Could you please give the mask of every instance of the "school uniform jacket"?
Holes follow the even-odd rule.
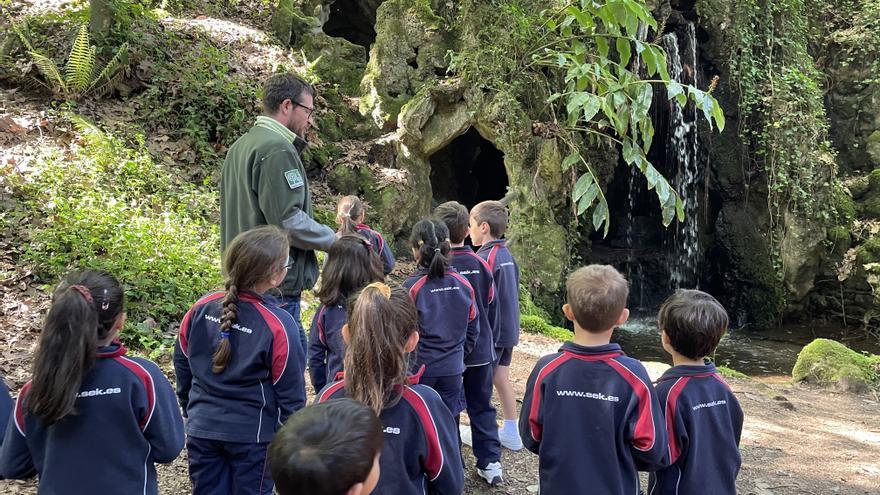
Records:
[[[6,425],[8,424],[12,411],[14,408],[14,402],[11,397],[7,386],[2,378],[0,378],[0,445],[2,445],[2,432],[6,432]]]
[[[639,361],[626,356],[617,344],[587,347],[566,341],[558,353],[545,356],[538,361],[528,380],[519,423],[521,435],[525,448],[539,455],[540,494],[588,493],[594,495],[640,494],[638,470],[655,470],[667,465],[667,440],[662,413],[653,387],[646,371]]]
[[[239,293],[237,321],[230,330],[231,356],[225,371],[215,374],[212,370],[212,357],[220,338],[219,323],[225,291],[204,296],[184,316],[175,350],[174,362],[177,375],[177,395],[187,420],[187,434],[197,438],[230,442],[251,443],[269,442],[288,416],[305,405],[304,367],[305,359],[297,332],[298,328],[291,315],[279,307],[277,301],[270,296],[246,292]]]
[[[126,350],[119,342],[98,349],[96,362],[85,375],[78,391],[73,413],[49,426],[26,410],[32,382],[26,383],[20,392],[0,453],[0,473],[4,478],[23,479],[39,474],[39,494],[158,494],[154,462],[168,463],[176,458],[184,446],[183,422],[170,384],[157,365],[145,359],[125,356]]]
[[[741,465],[739,446],[743,422],[743,413],[733,392],[711,363],[701,366],[676,366],[666,371],[657,382],[656,389],[665,414],[665,426],[669,439],[670,466],[651,475],[649,482],[649,495],[681,495],[710,493],[714,495],[736,495],[735,480]]]
[[[519,285],[520,276],[518,267],[504,240],[493,240],[485,243],[478,249],[477,254],[486,260],[492,271],[496,289],[497,304],[495,312],[488,315],[489,323],[493,331],[496,348],[511,348],[518,344],[520,328]]]
[[[395,258],[389,247],[379,232],[372,229],[367,224],[358,224],[355,229],[358,234],[366,238],[371,244],[372,248],[382,261],[384,274],[387,275],[392,271],[395,265]]]
[[[432,388],[417,384],[419,377],[412,377],[410,386],[404,387],[398,403],[384,409],[380,415],[385,439],[380,460],[381,474],[373,494],[422,495],[428,493],[439,495],[459,495],[463,492],[464,477],[456,423],[440,396]],[[332,399],[345,397],[345,380],[343,379],[328,386],[317,395],[316,404]]]
[[[478,366],[493,363],[496,358],[495,354],[493,334],[489,323],[488,314],[496,310],[495,289],[491,268],[484,259],[476,255],[469,246],[452,248],[450,264],[458,273],[466,278],[473,288],[475,292],[479,326],[480,332],[476,343],[471,353],[465,356],[465,366]]]
[[[341,330],[347,319],[347,313],[342,303],[329,305],[320,305],[314,317],[310,331],[308,358],[309,371],[312,384],[316,392],[321,390],[325,385],[332,382],[338,373],[342,371],[345,348]]]
[[[462,374],[464,370],[464,357],[470,354],[479,336],[479,324],[474,290],[467,280],[453,269],[449,269],[442,278],[428,278],[426,270],[422,268],[403,282],[418,309],[420,338],[416,354],[416,367],[426,366],[424,377],[449,376]]]

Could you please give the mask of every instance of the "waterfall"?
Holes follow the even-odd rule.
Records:
[[[674,223],[670,248],[670,280],[673,288],[692,288],[697,286],[699,279],[699,267],[700,245],[698,222],[700,189],[702,181],[702,169],[699,162],[698,148],[699,142],[696,107],[691,101],[683,107],[674,99],[668,101],[670,107],[669,116],[669,136],[666,153],[667,165],[666,169],[673,178],[672,185],[678,191],[684,204],[685,218],[683,222]],[[670,78],[682,84],[698,85],[695,26],[689,22],[686,27],[686,37],[682,51],[675,32],[667,33],[662,39],[662,43],[667,52],[667,62]]]

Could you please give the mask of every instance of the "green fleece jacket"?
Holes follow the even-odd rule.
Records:
[[[309,186],[299,154],[306,142],[269,117],[259,117],[255,125],[232,145],[228,152],[222,168],[220,197],[221,215],[221,249],[224,250],[234,237],[240,233],[261,225],[277,225],[289,233],[291,259],[294,263],[281,286],[282,293],[287,296],[297,296],[303,290],[312,288],[318,277],[318,266],[314,250],[327,250],[336,238],[332,229],[313,220]]]

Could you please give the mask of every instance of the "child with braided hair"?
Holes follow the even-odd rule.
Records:
[[[274,226],[263,226],[239,234],[230,244],[224,254],[223,266],[226,278],[226,290],[204,296],[187,312],[181,324],[174,357],[178,398],[187,420],[187,445],[190,475],[194,494],[272,494],[273,484],[266,466],[267,448],[276,431],[290,415],[305,405],[304,371],[305,359],[298,335],[299,329],[291,315],[280,307],[280,302],[266,293],[282,282],[290,264],[287,233]]]
[[[417,310],[406,290],[398,287],[392,288],[379,281],[368,285],[355,297],[349,299],[349,321],[341,330],[347,346],[344,377],[326,387],[317,396],[316,403],[347,397],[365,404],[378,415],[383,425],[384,443],[379,461],[380,475],[374,494],[417,495],[428,493],[439,495],[461,495],[464,479],[455,421],[435,390],[419,383],[419,375],[408,376],[411,354],[419,343]]]
[[[422,219],[413,227],[410,239],[413,255],[419,266],[419,270],[403,282],[419,311],[419,344],[416,355],[416,366],[426,365],[425,371],[420,382],[434,388],[440,395],[452,414],[456,417],[464,408],[462,402],[462,376],[465,369],[465,358],[473,350],[480,331],[475,292],[468,280],[450,267],[448,256],[451,250],[448,227],[438,219]]]
[[[388,275],[393,269],[395,265],[395,258],[388,245],[380,233],[374,230],[364,223],[366,208],[363,202],[357,196],[349,195],[341,198],[337,205],[337,222],[339,226],[337,236],[356,234],[367,239],[382,262],[384,275]]]
[[[155,463],[170,463],[178,456],[184,444],[183,421],[174,398],[173,388],[158,366],[149,360],[126,356],[126,348],[115,338],[125,323],[125,295],[119,282],[109,273],[95,269],[70,274],[54,292],[52,304],[44,323],[34,361],[32,379],[24,385],[18,397],[0,452],[0,479],[23,479],[39,475],[39,493],[158,493]]]

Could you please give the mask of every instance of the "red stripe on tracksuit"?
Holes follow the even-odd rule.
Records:
[[[635,392],[639,400],[638,409],[638,417],[632,441],[633,446],[638,449],[644,451],[648,451],[653,447],[655,440],[655,429],[649,385],[644,382],[628,368],[617,361],[613,359],[606,362],[613,368],[628,382]]]
[[[665,409],[666,426],[667,436],[669,440],[669,449],[670,463],[674,463],[680,455],[681,451],[681,447],[675,432],[675,423],[676,407],[678,399],[685,386],[689,380],[686,376],[678,379],[670,390]]]

